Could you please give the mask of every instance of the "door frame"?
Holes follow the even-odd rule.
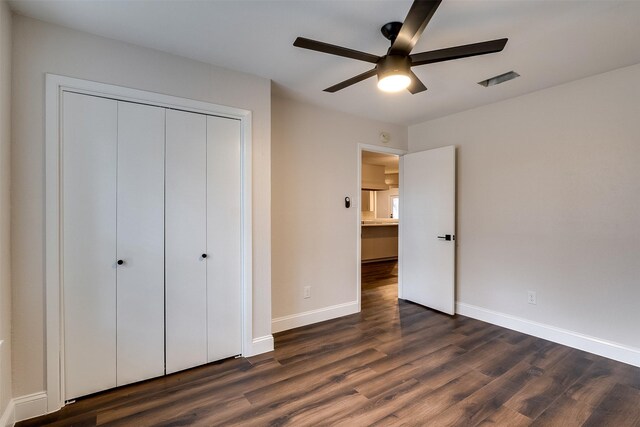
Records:
[[[65,405],[64,362],[64,316],[62,279],[61,190],[61,139],[62,93],[66,91],[130,102],[234,119],[241,121],[241,171],[242,193],[241,197],[242,235],[242,355],[253,354],[252,307],[252,147],[252,111],[237,108],[96,82],[47,73],[46,77],[45,92],[45,296],[45,346],[47,413],[57,411]]]
[[[401,157],[409,151],[400,149],[376,145],[358,143],[357,148],[357,157],[358,161],[357,168],[357,199],[358,203],[356,205],[357,209],[356,236],[356,258],[357,262],[356,273],[356,278],[357,312],[361,312],[361,240],[362,218],[361,211],[362,197],[361,193],[362,185],[362,152],[365,151],[396,155]],[[399,277],[398,287],[399,293],[401,288],[401,282]],[[400,198],[400,213],[402,210],[402,198]],[[398,233],[400,237],[400,228],[401,224],[399,222],[398,229]],[[399,246],[398,260],[400,260],[401,255]],[[401,181],[399,186],[401,192]],[[399,169],[399,177],[401,175]],[[401,167],[399,161],[399,168]]]

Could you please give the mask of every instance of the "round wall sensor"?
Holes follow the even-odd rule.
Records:
[[[388,143],[391,139],[391,137],[389,133],[384,131],[382,132],[381,132],[379,136],[380,138],[380,142],[384,143],[384,144]]]

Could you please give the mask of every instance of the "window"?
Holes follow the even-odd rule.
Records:
[[[391,218],[398,219],[399,217],[399,196],[395,195],[396,196],[390,196],[391,202]]]

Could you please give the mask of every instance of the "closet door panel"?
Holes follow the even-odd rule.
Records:
[[[206,238],[206,157],[206,116],[198,114],[171,110],[167,110],[166,135],[166,317],[166,372],[170,373],[207,363],[207,290],[206,286],[207,258],[201,256],[207,253]]]
[[[208,329],[208,360],[212,361],[240,354],[242,350],[242,312],[241,193],[241,126],[238,120],[207,116],[207,248],[210,256],[207,261]]]
[[[118,101],[118,156],[117,179],[117,247],[118,259],[125,262],[118,267],[117,280],[117,382],[118,386],[164,374],[164,175],[165,109]]]
[[[62,157],[62,268],[65,344],[64,358],[65,366],[65,399],[71,399],[116,386],[116,161],[117,139],[117,101],[66,92],[63,95],[62,126],[63,144]]]

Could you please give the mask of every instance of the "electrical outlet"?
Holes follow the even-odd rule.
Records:
[[[536,295],[536,291],[528,291],[527,294],[527,302],[530,304],[536,305],[537,303]]]
[[[310,298],[311,296],[311,286],[305,286],[304,289],[304,293],[303,297],[306,299]]]

